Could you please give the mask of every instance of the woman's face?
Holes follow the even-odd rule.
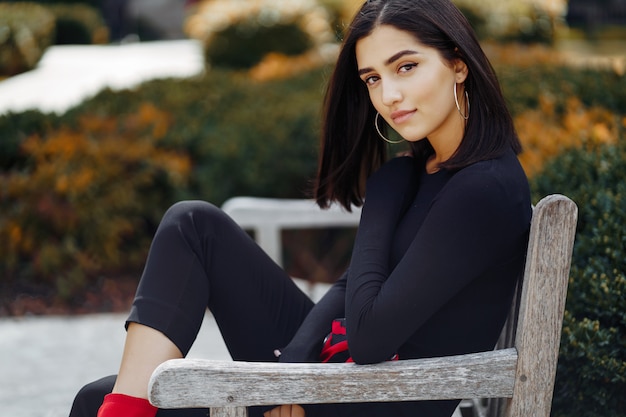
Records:
[[[356,45],[356,57],[359,76],[367,86],[372,104],[390,126],[406,140],[413,142],[428,137],[438,153],[437,144],[445,144],[454,151],[462,139],[464,128],[464,122],[455,105],[453,89],[456,83],[462,83],[467,75],[467,67],[462,61],[448,62],[443,59],[438,51],[421,43],[410,33],[388,25],[380,25],[371,34],[359,40]],[[460,85],[457,90],[460,105],[464,106],[464,91]]]

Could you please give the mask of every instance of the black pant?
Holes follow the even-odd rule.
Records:
[[[209,203],[194,201],[176,203],[167,211],[156,233],[127,323],[136,322],[160,330],[186,355],[191,347],[199,330],[207,305],[213,314],[230,354],[234,360],[253,361],[275,361],[274,349],[286,346],[314,304],[292,281],[287,274],[266,255],[247,234],[222,211]],[[111,391],[116,377],[110,376],[82,387],[75,399],[69,417],[95,417],[105,395]],[[158,416],[206,416],[206,410],[159,410]]]

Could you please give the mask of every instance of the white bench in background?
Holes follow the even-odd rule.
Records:
[[[361,207],[353,207],[351,213],[337,205],[332,205],[329,209],[321,210],[313,200],[297,199],[282,199],[247,197],[236,197],[228,200],[222,205],[222,209],[244,229],[253,231],[255,240],[275,262],[282,266],[282,248],[281,231],[287,229],[299,229],[345,227],[357,227],[360,219]]]

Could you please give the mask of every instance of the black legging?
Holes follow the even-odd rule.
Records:
[[[228,350],[234,360],[253,361],[276,361],[273,350],[286,346],[314,304],[238,225],[218,208],[206,202],[188,201],[175,204],[166,213],[156,233],[127,323],[136,322],[162,331],[186,356],[197,335],[207,306],[215,318]],[[75,398],[69,417],[95,417],[105,395],[111,391],[116,376],[110,376],[89,384],[82,388]],[[206,410],[159,410],[157,416],[207,416]]]

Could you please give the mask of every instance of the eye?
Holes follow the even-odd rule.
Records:
[[[364,77],[363,80],[364,82],[367,86],[371,86],[375,84],[379,79],[379,77],[375,75],[369,75],[371,76]]]
[[[409,63],[400,66],[398,72],[401,73],[405,73],[409,72],[415,68],[416,68],[418,64],[416,63]]]

